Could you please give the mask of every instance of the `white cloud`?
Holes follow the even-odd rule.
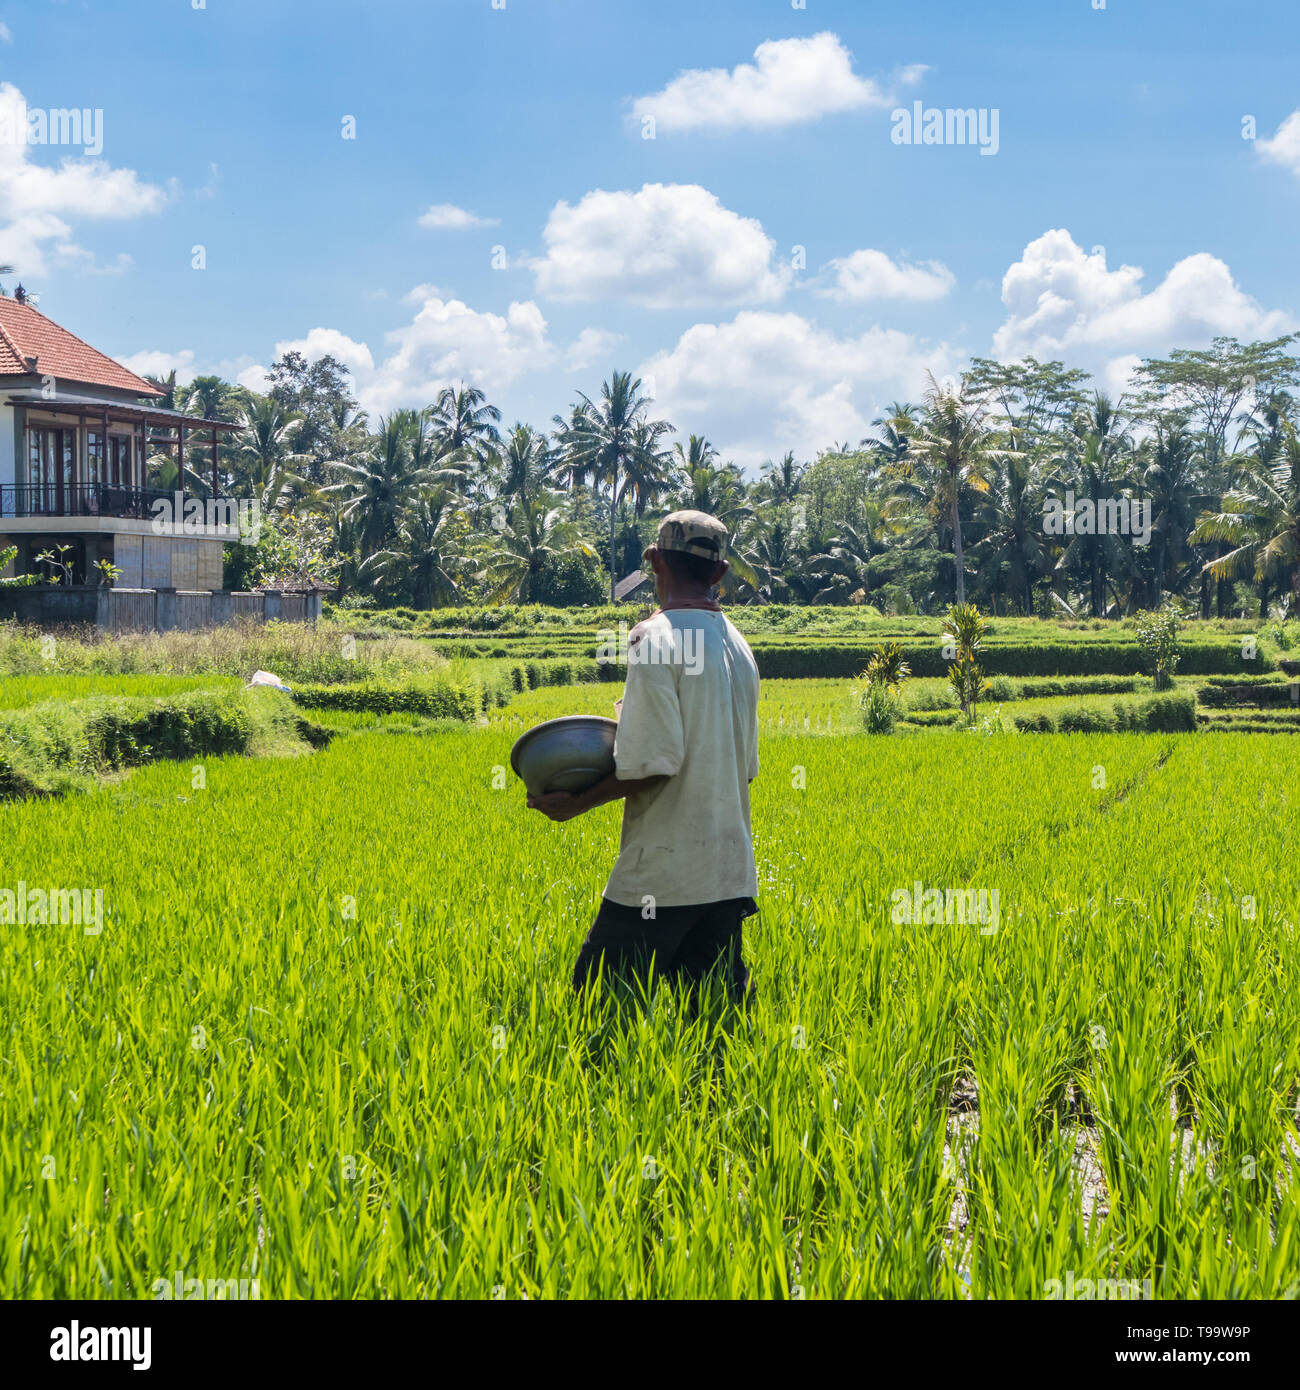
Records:
[[[552,365],[557,355],[540,308],[531,301],[511,303],[505,316],[473,310],[460,299],[426,298],[410,324],[385,335],[395,350],[372,370],[354,373],[361,403],[371,414],[386,413],[400,406],[429,404],[443,386],[467,380],[492,395],[513,383],[520,375]]]
[[[8,25],[0,20],[0,41],[11,43],[13,40],[12,32]]]
[[[243,355],[237,358],[199,362],[194,350],[186,348],[173,352],[158,350],[143,350],[132,354],[118,355],[115,359],[128,369],[142,376],[164,379],[175,369],[178,385],[187,385],[200,375],[215,375],[259,391],[265,390],[267,384],[265,371],[251,356]]]
[[[1256,148],[1260,155],[1270,162],[1278,164],[1300,177],[1300,108],[1286,118],[1272,137],[1256,141]]]
[[[65,158],[57,169],[33,162],[31,150],[43,148],[18,142],[12,134],[25,128],[25,103],[22,93],[10,83],[0,83],[0,126],[9,136],[0,141],[0,260],[14,264],[21,275],[31,277],[48,273],[46,253],[51,243],[63,259],[82,259],[88,254],[74,241],[72,229],[66,218],[124,219],[158,211],[166,201],[163,190],[140,180],[133,170],[110,167],[105,161],[78,156]]]
[[[601,364],[616,344],[622,340],[623,335],[599,328],[587,327],[582,330],[576,340],[566,349],[565,366],[568,371],[578,371]]]
[[[587,328],[563,351],[551,341],[542,311],[532,302],[513,302],[505,315],[476,311],[460,301],[426,294],[411,322],[385,336],[391,350],[385,358],[368,345],[335,328],[315,327],[299,338],[276,341],[271,361],[295,350],[312,362],[329,353],[347,369],[360,404],[374,419],[402,407],[422,407],[433,401],[442,387],[468,381],[496,399],[522,375],[563,364],[567,371],[598,364],[620,336],[601,329]],[[257,391],[268,390],[267,366],[247,356],[231,361],[199,361],[191,348],[174,352],[144,351],[117,359],[141,375],[165,376],[173,368],[181,385],[198,375],[215,374]]]
[[[730,71],[724,68],[685,70],[660,91],[633,100],[632,114],[639,122],[653,116],[657,133],[699,129],[772,128],[810,121],[832,113],[892,106],[896,97],[875,81],[853,73],[853,56],[835,33],[823,32],[811,37],[766,41],[756,48],[753,63],[742,63]],[[914,85],[926,69],[921,65],[909,65],[895,73],[894,86]]]
[[[919,264],[897,263],[881,250],[861,249],[844,258],[834,259],[828,264],[836,274],[836,285],[819,293],[839,300],[858,302],[879,299],[890,299],[923,302],[941,299],[949,293],[956,282],[952,272],[940,262],[930,261]]]
[[[672,421],[680,433],[704,433],[724,455],[750,468],[790,447],[805,458],[842,439],[855,442],[869,432],[871,419],[893,396],[914,397],[924,388],[927,368],[939,376],[949,374],[961,357],[945,344],[927,348],[907,333],[874,327],[855,337],[838,337],[797,314],[746,310],[726,324],[699,323],[688,329],[673,348],[654,355],[637,370],[656,400],[655,413]]]
[[[993,351],[999,358],[1012,359],[1031,354],[1039,358],[1058,357],[1113,379],[1126,358],[1163,353],[1174,347],[1201,347],[1217,334],[1249,339],[1276,336],[1291,330],[1296,321],[1283,311],[1267,310],[1238,287],[1227,264],[1209,253],[1195,253],[1177,262],[1151,291],[1142,291],[1143,269],[1128,264],[1109,270],[1103,246],[1086,253],[1065,230],[1056,228],[1031,242],[1003,279],[1002,299],[1009,316],[994,335]]]
[[[158,350],[144,350],[131,354],[118,356],[116,360],[129,370],[143,377],[166,378],[171,371],[176,370],[178,384],[187,384],[199,373],[195,367],[195,352],[189,348],[176,352],[169,352]]]
[[[419,219],[419,225],[426,228],[437,229],[462,229],[497,225],[498,219],[481,217],[452,203],[432,205]]]
[[[552,210],[543,233],[547,254],[531,261],[538,293],[562,300],[625,300],[650,307],[769,302],[781,298],[793,277],[789,267],[773,264],[775,244],[756,219],[743,217],[723,206],[716,196],[699,185],[646,184],[639,192],[593,190],[573,206],[561,201]]]
[[[291,351],[298,352],[311,362],[329,354],[337,359],[355,376],[363,376],[374,371],[374,361],[368,346],[335,329],[316,327],[303,338],[277,341],[274,354],[276,360]]]
[[[64,242],[55,247],[55,256],[61,263],[78,268],[85,273],[103,275],[115,275],[123,273],[133,265],[133,259],[128,253],[119,253],[111,262],[101,263],[92,251],[73,243]]]

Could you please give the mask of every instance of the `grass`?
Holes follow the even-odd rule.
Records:
[[[68,803],[0,807],[9,878],[104,889],[105,930],[7,925],[1,933],[0,1291],[7,1297],[147,1297],[155,1279],[258,1277],[263,1297],[647,1297],[1040,1296],[1052,1277],[1151,1279],[1155,1297],[1294,1295],[1300,1215],[1294,1169],[1300,1006],[1296,958],[1299,743],[1240,735],[874,739],[766,731],[753,801],[762,913],[747,935],[761,1000],[749,1022],[684,1021],[667,994],[641,1017],[571,1000],[567,975],[617,847],[613,807],[560,827],[524,810],[519,784],[499,776],[514,735],[505,709],[487,726],[342,738],[309,760],[210,759],[201,793],[184,765],[160,764]],[[894,920],[893,893],[914,884],[1001,890],[1000,928]],[[575,688],[531,691],[512,708],[532,716],[615,692]]]
[[[31,704],[19,709],[0,710],[0,799],[21,799],[88,789],[98,779],[116,777],[127,770],[160,759],[191,759],[233,753],[250,756],[280,756],[307,752],[327,741],[330,736],[302,717],[282,692],[262,689],[245,689],[237,684],[233,688],[199,689],[162,696],[102,696]]]
[[[237,689],[241,683],[237,677],[212,675],[181,676],[166,674],[131,675],[115,674],[65,675],[59,674],[0,675],[0,710],[19,709],[52,700],[69,700],[106,695],[136,697],[164,697],[202,689]]]

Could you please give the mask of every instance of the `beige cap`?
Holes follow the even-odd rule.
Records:
[[[682,510],[667,515],[659,525],[656,545],[662,551],[677,551],[721,562],[726,559],[728,536],[727,528],[716,518],[699,510]]]

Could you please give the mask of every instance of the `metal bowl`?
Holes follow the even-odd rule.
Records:
[[[571,716],[549,720],[524,733],[513,745],[510,758],[512,768],[533,796],[558,791],[579,792],[594,785],[615,769],[614,740],[618,725],[613,719],[596,716]]]

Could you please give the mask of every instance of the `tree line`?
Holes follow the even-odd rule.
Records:
[[[371,421],[359,408],[342,363],[289,351],[273,366],[265,395],[211,376],[157,381],[168,406],[240,425],[219,450],[219,486],[225,494],[255,497],[264,519],[260,543],[228,551],[228,584],[328,582],[347,604],[433,606],[488,602],[599,603],[634,571],[664,512],[690,506],[719,516],[734,538],[724,596],[736,602],[871,604],[884,611],[934,613],[969,600],[996,614],[1121,616],[1174,601],[1207,617],[1286,615],[1300,610],[1300,378],[1293,336],[1245,344],[1223,336],[1207,347],[1143,360],[1118,398],[1098,388],[1087,373],[1057,361],[973,359],[958,378],[930,381],[920,401],[891,402],[862,440],[833,442],[809,460],[786,451],[749,476],[702,435],[678,433],[631,373],[615,371],[592,397],[582,393],[543,430],[522,422],[504,428],[500,411],[473,385],[448,386],[424,409],[400,409]],[[209,485],[206,445],[183,486],[201,494]],[[154,482],[175,485],[175,460],[152,460]]]

